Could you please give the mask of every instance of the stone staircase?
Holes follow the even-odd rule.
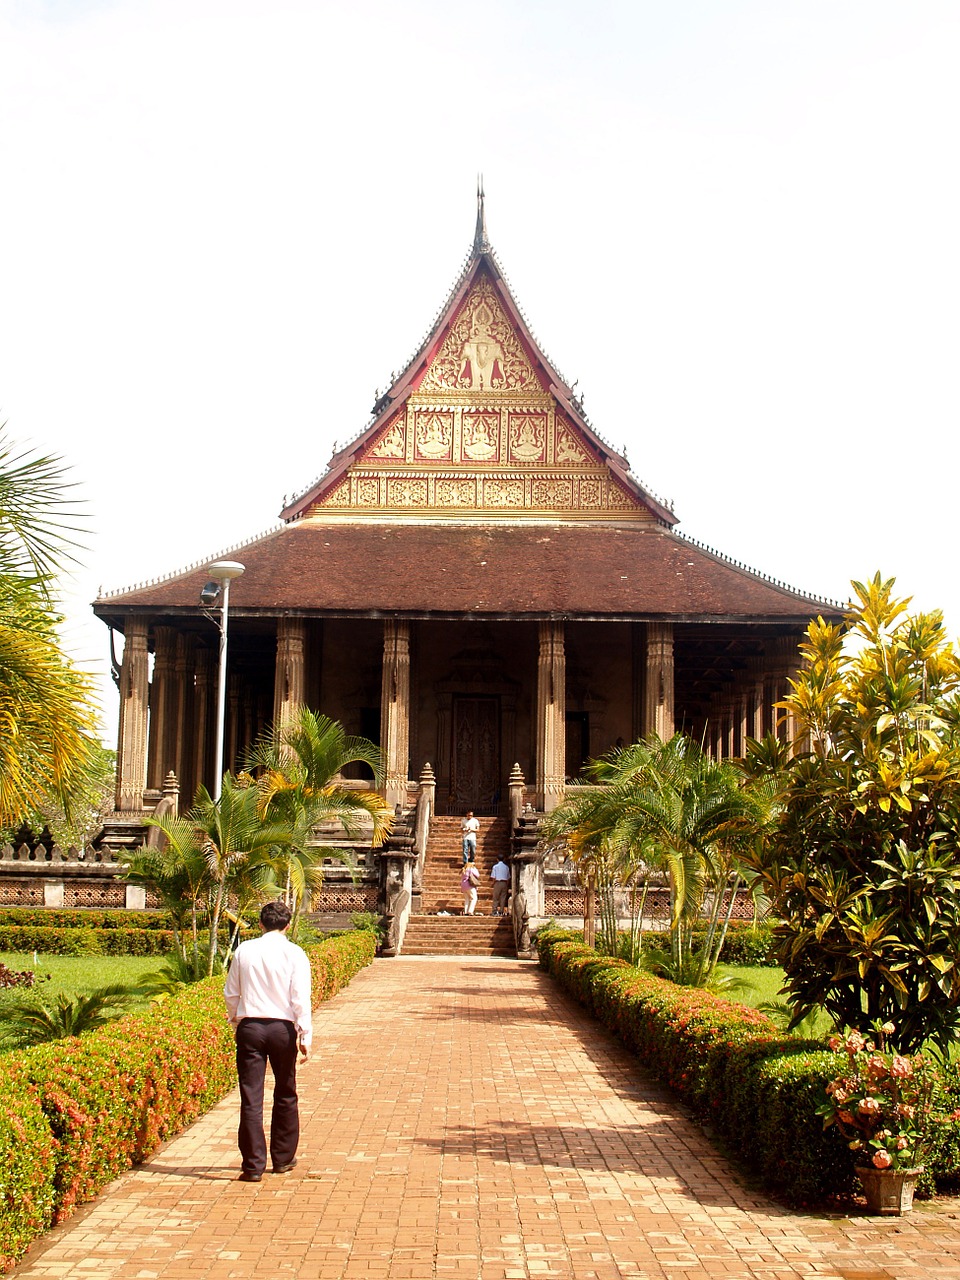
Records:
[[[403,955],[515,955],[511,917],[492,917],[492,886],[490,871],[499,857],[508,855],[510,846],[509,822],[506,818],[480,818],[476,862],[481,878],[476,916],[462,916],[463,900],[459,885],[462,872],[462,837],[459,817],[433,816],[424,865],[421,914],[410,916],[402,948]]]

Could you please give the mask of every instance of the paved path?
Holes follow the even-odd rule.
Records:
[[[236,1183],[236,1095],[232,1095],[146,1165],[120,1179],[96,1202],[37,1246],[16,1273],[18,1279],[217,1280],[297,1277],[301,1280],[620,1280],[625,1277],[905,1280],[960,1277],[960,1217],[921,1210],[902,1220],[833,1220],[790,1213],[745,1186],[699,1132],[635,1069],[627,1053],[559,994],[535,966],[514,961],[407,959],[378,961],[317,1014],[319,1055],[301,1074],[304,1138],[297,1170],[255,1185]]]

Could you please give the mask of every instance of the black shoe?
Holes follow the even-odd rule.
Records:
[[[272,1172],[275,1174],[282,1174],[292,1170],[298,1163],[296,1157],[287,1163],[273,1166]]]
[[[247,1171],[242,1171],[238,1176],[237,1180],[241,1182],[258,1183],[262,1181],[262,1174],[257,1172]]]

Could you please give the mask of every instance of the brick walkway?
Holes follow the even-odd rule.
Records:
[[[833,1220],[788,1212],[743,1185],[700,1133],[635,1068],[617,1044],[568,1003],[533,965],[512,961],[407,959],[379,961],[318,1012],[318,1055],[301,1076],[304,1135],[298,1169],[255,1185],[237,1183],[235,1094],[34,1249],[15,1274],[21,1280],[55,1277],[71,1280],[222,1280],[288,1276],[306,1280],[499,1280],[744,1277],[897,1280],[960,1277],[960,1217],[948,1210],[914,1212],[909,1218]]]

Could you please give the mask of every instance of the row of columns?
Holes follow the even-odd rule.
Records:
[[[176,772],[188,797],[197,781],[207,781],[203,771],[212,753],[214,677],[214,650],[196,645],[195,638],[166,625],[154,628],[154,680],[149,681],[148,620],[131,616],[127,621],[120,681],[120,712],[116,806],[123,813],[143,810],[145,789],[159,790],[169,769]],[[741,753],[746,737],[760,737],[775,726],[771,705],[783,696],[796,662],[796,642],[788,637],[775,643],[771,658],[753,660],[738,683],[717,697],[709,712],[708,748],[717,759]],[[562,800],[565,789],[566,673],[564,622],[550,620],[539,623],[535,731],[537,805],[550,811]],[[410,622],[390,619],[384,622],[381,703],[381,747],[384,759],[386,798],[391,805],[407,805],[411,703]],[[674,627],[669,622],[644,623],[635,671],[640,694],[635,707],[635,728],[641,737],[654,733],[667,740],[674,733]],[[273,723],[288,724],[306,699],[306,620],[282,617],[278,619],[273,708]],[[229,682],[230,735],[225,758],[231,763],[258,723],[261,709],[247,706],[237,677]]]
[[[715,696],[708,711],[708,749],[715,760],[740,756],[745,752],[747,738],[759,739],[770,732],[786,741],[795,741],[799,729],[793,716],[775,707],[789,691],[791,679],[797,672],[797,643],[795,638],[786,636],[771,641],[763,659],[757,658],[748,660],[744,672],[722,693]]]

